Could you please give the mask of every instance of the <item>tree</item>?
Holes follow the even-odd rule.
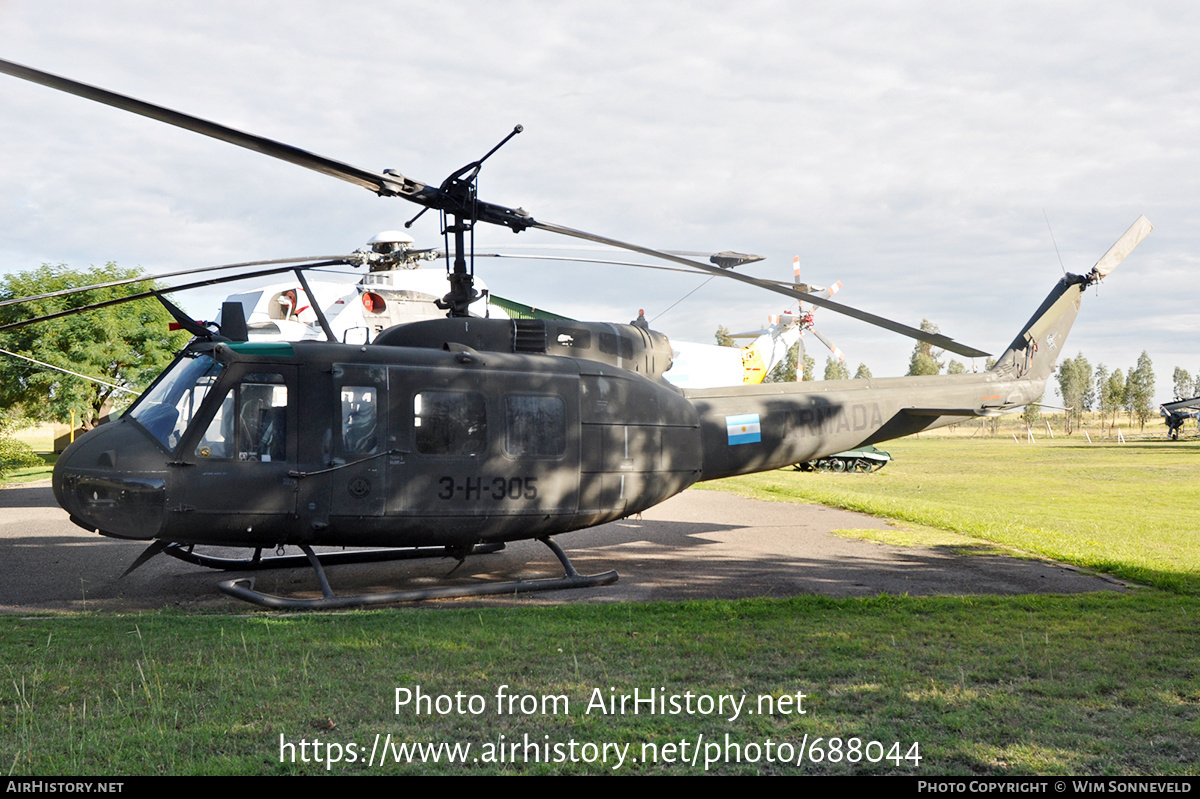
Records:
[[[737,345],[736,341],[731,337],[729,329],[723,325],[720,325],[716,330],[715,336],[717,345],[727,347],[736,347]]]
[[[848,367],[841,361],[827,356],[824,375],[824,380],[845,380],[850,378]]]
[[[151,299],[129,302],[0,333],[0,348],[96,378],[139,393],[166,367],[188,338],[188,334],[168,330],[172,319],[159,302]],[[67,421],[73,410],[85,428],[94,426],[109,407],[126,402],[136,395],[7,356],[0,360],[0,409],[19,409],[31,419]],[[10,274],[0,279],[0,301],[141,276],[139,271],[110,265],[84,271],[46,264],[36,270]],[[66,297],[47,299],[0,308],[0,323],[8,323],[142,292],[151,286],[144,283],[95,290]]]
[[[1138,420],[1140,429],[1144,429],[1144,424],[1151,415],[1153,411],[1152,403],[1155,385],[1155,379],[1150,358],[1147,352],[1143,351],[1138,359],[1137,365],[1128,378],[1126,389],[1126,406],[1131,415],[1131,425],[1134,418]]]
[[[1117,368],[1108,378],[1106,383],[1101,392],[1101,420],[1103,425],[1104,414],[1112,414],[1110,428],[1115,425],[1116,417],[1120,410],[1124,407],[1126,387],[1122,370]]]
[[[1173,387],[1174,397],[1178,399],[1189,398],[1193,396],[1192,392],[1194,385],[1193,379],[1189,372],[1178,366],[1174,368],[1173,379]]]
[[[964,374],[968,372],[964,364],[956,360],[951,360],[947,367],[947,374]]]
[[[763,382],[769,383],[796,382],[797,361],[799,350],[799,342],[790,347],[785,358],[777,364],[768,374]]]
[[[811,381],[815,380],[815,358],[806,352],[803,357],[803,361],[802,365],[803,369],[802,374],[802,380],[807,381]]]
[[[1021,416],[1022,420],[1026,423],[1027,428],[1032,428],[1040,419],[1040,404],[1044,395],[1040,395],[1038,398],[1025,406]]]
[[[1077,425],[1082,411],[1090,410],[1094,395],[1092,367],[1080,352],[1075,359],[1065,358],[1060,365],[1057,374],[1058,392],[1068,410],[1065,415],[1065,427],[1068,434],[1072,431],[1073,426]]]
[[[1095,367],[1093,378],[1093,407],[1097,410],[1102,410],[1104,387],[1109,377],[1109,373],[1107,368],[1102,362]],[[1103,416],[1100,423],[1103,424]]]
[[[869,368],[864,363],[860,363],[854,376],[854,379],[868,379],[872,377],[872,374]]]
[[[935,375],[940,372],[942,365],[937,359],[937,355],[941,355],[941,350],[935,355],[931,344],[923,341],[918,341],[911,355],[908,375]],[[920,328],[923,332],[932,333],[940,332],[937,326],[928,320],[923,318]]]

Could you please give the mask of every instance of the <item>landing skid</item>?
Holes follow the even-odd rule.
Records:
[[[225,558],[203,555],[195,552],[195,545],[157,540],[147,547],[121,576],[127,576],[157,554],[164,554],[197,566],[227,571],[234,571],[302,567],[311,563],[309,556],[276,556],[262,557],[263,548],[256,548],[250,558]],[[461,552],[448,547],[416,547],[403,549],[356,550],[326,553],[320,556],[322,562],[329,565],[381,562],[443,557],[462,558]],[[504,543],[481,543],[473,546],[468,554],[489,554],[505,549]]]
[[[339,597],[332,592],[321,561],[331,562],[328,556],[322,554],[321,559],[305,544],[300,547],[317,575],[323,596],[320,600],[282,597],[255,591],[253,577],[225,581],[218,584],[219,590],[230,596],[266,608],[278,610],[314,610],[339,609],[447,598],[459,598],[593,587],[615,583],[619,579],[616,570],[590,575],[579,575],[561,548],[548,537],[537,539],[548,546],[562,564],[565,574],[561,578],[509,581],[465,587],[446,587]]]
[[[186,562],[203,567],[231,571],[302,567],[311,564],[310,550],[301,545],[306,556],[274,556],[263,558],[261,548],[256,549],[252,557],[239,559],[223,558],[196,554],[192,545],[168,544],[161,552]],[[380,562],[456,556],[449,547],[422,547],[407,549],[384,549],[322,553],[319,557],[322,564],[333,565]],[[504,543],[475,544],[469,554],[489,554],[505,549]]]

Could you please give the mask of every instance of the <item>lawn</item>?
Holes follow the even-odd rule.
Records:
[[[1200,444],[1157,442],[1116,444],[925,438],[890,444],[896,462],[873,475],[818,475],[781,471],[713,486],[780,500],[818,500],[907,520],[895,539],[944,529],[1117,574],[1151,586],[1120,593],[1069,596],[830,599],[819,597],[721,602],[505,607],[475,607],[453,602],[338,614],[185,615],[175,611],[122,615],[85,614],[0,618],[0,764],[12,775],[408,773],[800,773],[946,775],[1197,775],[1200,755],[1200,565],[1191,513],[1200,476]],[[680,701],[679,712],[607,712],[610,702],[637,692]]]
[[[1004,439],[920,438],[890,443],[889,450],[896,460],[872,475],[802,474],[788,469],[722,481],[704,486],[771,500],[816,502],[948,530],[1190,595],[1200,595],[1200,519],[1192,512],[1200,506],[1200,441],[1149,440],[1090,444],[1080,438],[1060,439],[1029,444]]]

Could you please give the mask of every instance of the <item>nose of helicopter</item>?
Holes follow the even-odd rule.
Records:
[[[148,539],[155,537],[162,529],[165,509],[168,456],[152,442],[149,436],[132,422],[123,420],[92,430],[78,439],[60,456],[54,468],[52,483],[56,501],[70,514],[72,521],[88,530],[117,538]]]

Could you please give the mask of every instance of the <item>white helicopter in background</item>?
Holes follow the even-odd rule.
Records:
[[[673,342],[675,365],[664,377],[677,386],[687,388],[703,388],[762,383],[775,368],[786,360],[791,349],[799,344],[796,379],[801,381],[804,352],[803,336],[810,332],[823,343],[837,360],[845,362],[845,355],[835,344],[814,327],[814,308],[805,311],[801,302],[794,314],[791,310],[768,316],[768,326],[759,330],[729,334],[733,339],[752,339],[751,343],[741,348],[684,342]],[[793,258],[793,283],[798,289],[828,300],[842,288],[840,280],[827,288],[801,283],[799,255]]]
[[[350,344],[369,344],[383,330],[398,324],[445,317],[447,311],[437,304],[447,292],[447,275],[443,269],[419,269],[420,261],[441,257],[441,251],[415,249],[413,237],[399,231],[387,230],[374,236],[353,255],[371,270],[356,283],[313,280],[274,283],[228,296],[225,301],[241,304],[250,341],[291,341],[326,340],[321,318],[322,312],[335,340]],[[489,303],[490,293],[481,279],[475,280],[480,297],[468,306],[472,315],[484,318],[510,318],[502,308]]]

